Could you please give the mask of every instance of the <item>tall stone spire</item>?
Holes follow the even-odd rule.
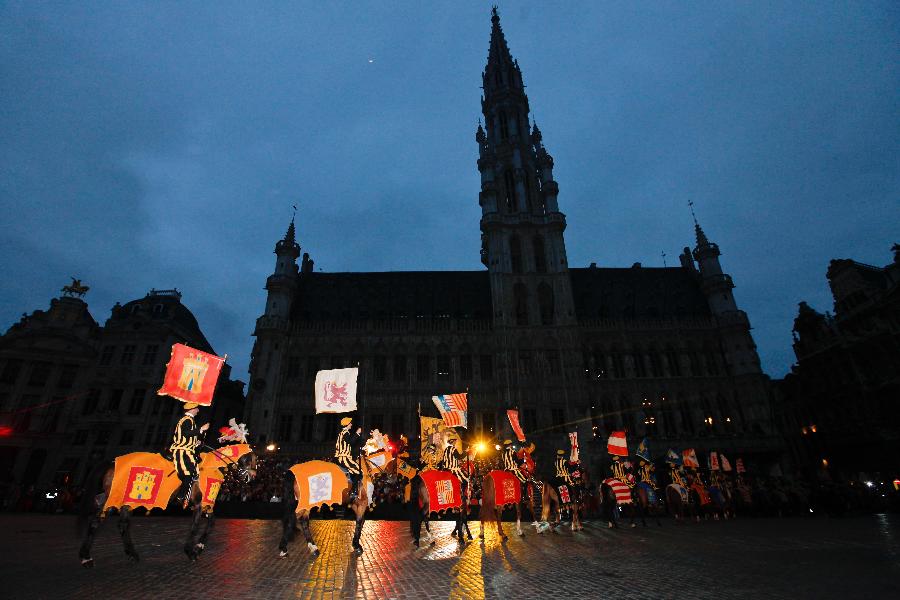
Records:
[[[479,151],[478,168],[481,175],[480,205],[482,209],[481,229],[482,237],[481,259],[491,274],[495,319],[499,326],[513,327],[569,324],[574,318],[574,313],[563,232],[567,223],[557,204],[558,186],[553,179],[553,160],[544,146],[542,131],[529,127],[530,110],[518,62],[512,57],[500,25],[500,19],[495,6],[491,15],[492,28],[487,63],[483,73],[482,112],[485,120],[483,129],[480,122],[475,136]]]

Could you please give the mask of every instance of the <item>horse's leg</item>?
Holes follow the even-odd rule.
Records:
[[[503,506],[495,506],[494,511],[494,515],[497,529],[502,541],[506,541],[508,538],[504,532],[502,528],[502,516]]]
[[[118,527],[124,546],[126,555],[134,562],[139,562],[139,556],[134,546],[130,531],[130,524],[131,510],[128,506],[120,508]]]
[[[521,525],[521,502],[515,504],[516,516],[516,529],[517,533],[520,537],[525,535],[522,530]]]
[[[469,510],[468,505],[466,505],[463,512],[463,526],[468,540],[474,540],[472,535],[468,524],[468,520]]]
[[[363,553],[363,549],[360,543],[360,539],[365,518],[365,512],[367,507],[364,502],[362,506],[358,506],[353,509],[356,514],[356,523],[352,546],[357,555],[361,555]]]
[[[302,511],[299,517],[301,529],[306,540],[308,548],[312,554],[313,558],[319,557],[320,551],[313,538],[310,525],[310,513],[307,511]]]
[[[288,553],[288,546],[294,535],[294,529],[296,522],[296,514],[293,509],[284,512],[282,519],[282,536],[279,545],[279,557],[282,558],[286,557]]]
[[[98,511],[93,513],[88,524],[86,535],[79,551],[79,556],[82,566],[89,568],[93,567],[93,560],[91,556],[91,548],[98,529],[102,523],[101,513]]]
[[[191,525],[188,535],[183,548],[185,553],[191,561],[195,561],[197,558],[197,552],[196,548],[201,516],[201,510],[199,506],[196,506],[192,514]]]
[[[207,541],[209,534],[212,529],[214,525],[215,518],[213,513],[211,512],[206,514],[206,518],[207,518],[203,532],[200,537],[198,543],[198,548],[201,552],[205,549],[205,545]]]

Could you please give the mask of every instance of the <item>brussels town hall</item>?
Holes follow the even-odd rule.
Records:
[[[662,456],[668,448],[724,452],[729,459],[743,457],[749,468],[764,469],[776,460],[781,449],[771,418],[769,378],[762,373],[747,314],[738,308],[732,293],[733,279],[721,269],[719,249],[697,224],[694,249],[685,248],[678,267],[569,267],[564,238],[566,220],[558,200],[559,187],[553,176],[554,162],[536,125],[529,129],[529,106],[519,65],[511,56],[495,9],[483,82],[482,109],[485,125],[477,130],[482,270],[467,271],[315,273],[309,254],[301,254],[293,221],[275,247],[275,271],[268,277],[265,313],[257,319],[246,415],[256,442],[277,444],[279,451],[300,459],[330,455],[339,428],[336,415],[314,415],[313,384],[317,370],[360,365],[360,410],[365,416],[365,428],[409,437],[415,453],[419,404],[423,415],[437,416],[431,395],[469,391],[469,435],[488,442],[511,437],[505,409],[518,408],[525,433],[535,444],[539,471],[550,469],[556,449],[569,447],[568,433],[577,431],[583,460],[592,471],[606,460],[606,438],[612,430],[627,430],[630,450],[646,435],[653,455]]]

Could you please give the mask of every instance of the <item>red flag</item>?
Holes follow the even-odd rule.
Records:
[[[508,419],[515,434],[519,442],[524,442],[526,438],[524,433],[519,422],[519,417],[518,410],[507,410]]]
[[[682,451],[683,465],[686,467],[690,467],[699,469],[700,466],[694,449],[690,448]]]
[[[608,453],[612,455],[624,456],[628,456],[626,437],[626,433],[623,431],[613,431],[608,440]]]
[[[577,436],[577,432],[570,432],[569,434],[571,450],[570,455],[570,461],[574,463],[579,462],[579,448]]]
[[[157,395],[168,395],[186,403],[195,403],[205,406],[211,405],[216,384],[225,359],[190,347],[182,344],[173,344],[171,352],[171,356],[165,374],[163,385],[158,391]]]

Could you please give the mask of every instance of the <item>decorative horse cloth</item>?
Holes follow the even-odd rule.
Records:
[[[295,477],[299,491],[297,498],[298,504],[296,509],[298,513],[302,510],[310,510],[317,507],[330,506],[342,504],[343,500],[342,496],[344,491],[349,488],[349,481],[347,476],[337,464],[320,460],[314,460],[294,465],[289,469]]]
[[[113,480],[109,495],[101,513],[106,514],[110,509],[127,507],[131,509],[143,507],[149,511],[155,508],[165,509],[171,496],[181,483],[177,476],[172,462],[158,453],[136,452],[117,457],[115,461]]]
[[[236,463],[242,456],[253,451],[248,444],[232,444],[201,454],[201,459],[198,469],[198,479],[201,496],[201,508],[205,513],[212,510],[224,479],[224,473],[229,465]]]
[[[488,475],[493,479],[495,494],[495,505],[499,507],[518,504],[521,500],[521,486],[519,481],[513,474],[506,471],[492,470]]]
[[[462,499],[460,481],[452,472],[440,470],[427,470],[419,473],[427,491],[430,511],[439,513],[449,509],[462,507]],[[420,509],[422,502],[420,498]]]
[[[559,497],[561,504],[571,504],[572,500],[569,487],[568,485],[561,485],[557,487]]]
[[[613,490],[618,504],[628,504],[632,503],[631,490],[628,485],[616,478],[607,478],[602,482],[607,485]]]
[[[697,493],[701,507],[710,504],[712,501],[707,490],[705,486],[696,482],[691,485],[691,489]]]
[[[645,482],[641,482],[636,485],[640,488],[645,490],[647,495],[648,503],[652,505],[657,503],[657,494],[651,485]]]
[[[673,489],[678,492],[681,497],[684,504],[687,504],[689,501],[689,494],[687,488],[681,485],[674,483],[668,485],[668,487]]]

